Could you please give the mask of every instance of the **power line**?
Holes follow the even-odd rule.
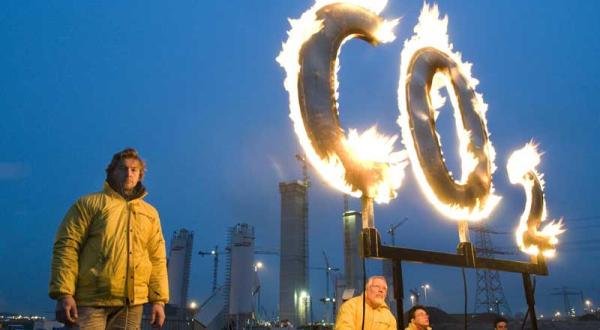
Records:
[[[477,281],[477,285],[474,311],[488,313],[494,311],[499,314],[513,315],[504,293],[498,270],[476,269]],[[476,235],[475,247],[477,254],[484,257],[493,258],[495,254],[512,254],[511,251],[504,250],[500,250],[494,247],[490,235],[497,232],[481,224],[472,227],[472,230]]]
[[[563,217],[564,222],[565,221],[572,222],[586,221],[595,220],[600,220],[600,215],[596,215],[592,216],[586,216],[575,218],[571,218]]]
[[[592,215],[590,216],[572,217],[562,217],[562,219],[563,223],[582,222],[590,221],[595,220],[600,221],[600,215]],[[503,227],[499,227],[504,231],[502,233],[510,234],[512,233],[507,230],[511,230],[511,228]],[[588,225],[595,228],[596,226],[600,228],[600,224],[597,224],[593,225]],[[574,228],[568,227],[566,229],[570,230]],[[582,226],[581,228],[587,228],[583,226]],[[578,227],[573,227],[576,228],[580,228]],[[544,224],[544,222],[541,223]]]
[[[580,296],[583,303],[583,295],[582,291],[576,291],[573,289],[569,288],[562,286],[564,287],[558,288],[554,288],[554,292],[550,295],[563,296],[563,300],[565,315],[569,315],[574,314],[574,306],[571,305],[569,300],[569,296]]]
[[[574,226],[570,226],[566,228],[571,231],[573,230],[576,230],[585,229],[585,230],[593,228],[600,228],[600,224],[590,224],[592,225]]]

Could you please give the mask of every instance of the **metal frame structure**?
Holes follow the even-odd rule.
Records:
[[[532,330],[538,330],[535,309],[535,301],[531,275],[548,275],[548,269],[543,255],[532,257],[531,262],[525,262],[478,257],[471,242],[462,242],[458,245],[456,254],[411,249],[407,248],[382,245],[380,235],[375,228],[363,228],[362,235],[362,250],[364,258],[392,259],[393,265],[394,296],[397,302],[396,308],[398,320],[397,325],[398,329],[402,329],[404,324],[403,306],[404,296],[402,269],[402,262],[406,261],[454,267],[477,269],[485,269],[516,273],[520,273],[522,277],[526,301],[528,306]]]
[[[394,21],[387,21],[378,15],[383,8],[345,3],[332,3],[304,12],[309,15],[288,32],[289,37],[277,59],[287,72],[284,85],[290,96],[290,115],[301,144],[309,160],[333,186],[347,193],[360,192],[362,209],[362,257],[387,259],[393,262],[394,296],[397,302],[399,329],[403,324],[403,299],[402,262],[407,261],[456,267],[521,273],[533,330],[537,330],[534,294],[530,275],[549,275],[543,255],[538,254],[528,262],[493,259],[486,255],[478,256],[468,236],[468,221],[480,220],[488,216],[499,199],[493,195],[491,145],[484,115],[485,103],[475,90],[470,77],[462,72],[462,64],[457,62],[461,56],[452,56],[452,47],[449,43],[440,49],[436,43],[419,43],[418,31],[414,44],[415,50],[407,53],[409,61],[405,61],[403,50],[399,94],[400,122],[411,165],[422,189],[440,212],[457,221],[460,242],[456,254],[417,250],[400,247],[382,245],[380,235],[374,227],[374,199],[386,200],[394,196],[399,182],[386,176],[388,172],[401,171],[406,164],[395,156],[384,161],[376,160],[364,161],[351,146],[340,123],[337,96],[337,84],[336,71],[341,44],[351,38],[359,38],[374,45],[392,40]],[[452,86],[456,100],[454,108],[458,131],[464,133],[460,148],[468,153],[470,172],[462,174],[466,181],[457,182],[447,168],[436,131],[435,116],[430,93],[434,85],[434,75],[444,74]],[[555,245],[553,236],[539,235],[538,229],[544,213],[543,188],[535,168],[515,167],[519,171],[509,172],[510,182],[522,184],[526,191],[529,213],[517,232],[517,240],[524,251],[535,255],[539,250],[553,254]],[[515,158],[510,157],[508,167],[521,156],[540,161],[535,147],[528,145]],[[320,27],[312,34],[302,30],[310,23]],[[561,233],[561,222],[550,224],[550,231]],[[423,12],[427,12],[429,7],[425,4]],[[435,16],[439,16],[435,7]]]

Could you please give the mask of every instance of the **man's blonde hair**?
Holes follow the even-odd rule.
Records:
[[[114,154],[112,159],[110,163],[105,170],[107,175],[107,181],[109,181],[111,177],[112,173],[119,165],[124,159],[134,159],[138,161],[140,165],[140,176],[139,181],[143,180],[146,169],[146,162],[141,158],[136,150],[132,148],[127,148],[123,150]]]

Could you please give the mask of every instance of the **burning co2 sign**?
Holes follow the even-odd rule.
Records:
[[[344,42],[354,38],[362,39],[375,46],[395,39],[393,30],[398,20],[386,20],[379,16],[387,1],[361,0],[345,1],[320,0],[298,19],[290,21],[292,27],[277,59],[287,74],[284,84],[290,99],[290,116],[301,145],[311,163],[329,184],[341,191],[368,201],[387,202],[394,197],[401,184],[408,159],[421,188],[434,207],[447,217],[459,221],[479,221],[489,216],[501,198],[494,194],[492,179],[495,152],[489,137],[485,115],[487,107],[481,94],[475,92],[478,81],[471,76],[471,65],[462,61],[460,53],[453,51],[447,33],[448,17],[440,19],[437,7],[425,4],[412,38],[406,41],[401,56],[401,68],[398,94],[400,113],[399,122],[406,150],[394,150],[395,136],[390,137],[379,134],[374,127],[361,134],[350,128],[348,135],[340,125],[337,98],[337,71],[339,67],[338,55]],[[563,232],[562,222],[552,222],[539,231],[541,223],[545,218],[543,183],[535,169],[539,162],[539,155],[533,145],[529,144],[511,156],[507,166],[511,183],[523,184],[528,200],[516,234],[519,247],[528,254],[550,256],[554,254],[558,235]],[[454,109],[461,161],[462,177],[458,180],[452,177],[444,161],[436,128],[437,111],[445,102],[438,91],[445,86]]]

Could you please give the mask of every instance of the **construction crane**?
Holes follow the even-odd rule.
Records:
[[[229,247],[224,251],[220,251],[217,244],[213,250],[207,251],[199,251],[198,254],[203,257],[206,256],[213,256],[213,271],[212,288],[211,293],[215,293],[217,290],[218,271],[219,257],[222,254],[228,254],[231,252]],[[266,249],[259,249],[254,252],[255,254],[262,255],[279,255],[278,251]]]
[[[299,154],[296,154],[296,159],[302,163],[302,169],[303,181],[306,188],[309,188],[310,184],[309,178],[308,175],[308,165],[309,165],[307,160],[306,157]]]
[[[203,257],[209,255],[213,256],[213,271],[212,292],[214,293],[217,289],[217,274],[218,270],[219,256],[222,252],[221,253],[218,249],[218,245],[216,245],[214,249],[210,251],[200,251],[197,253]]]
[[[395,246],[395,231],[398,227],[402,225],[406,222],[408,221],[408,217],[406,217],[400,221],[396,224],[395,225],[391,225],[387,232],[391,236],[391,240],[392,246]]]
[[[325,251],[322,251],[325,263],[326,284],[326,298],[331,298],[330,291],[330,286],[329,286],[331,278],[331,272],[334,272],[339,271],[339,268],[332,267],[330,264],[329,260]]]
[[[325,314],[327,319],[328,309],[327,305],[330,304],[334,307],[332,311],[331,319],[333,319],[333,315],[335,314],[335,307],[336,303],[335,298],[331,295],[330,291],[331,273],[339,271],[340,268],[332,267],[325,251],[322,251],[323,257],[324,257],[325,267],[310,267],[310,269],[319,270],[324,270],[326,278],[325,284],[326,284],[325,292],[325,296],[319,300],[325,305]]]
[[[310,185],[308,174],[308,165],[310,165],[307,160],[306,157],[299,154],[296,154],[296,159],[302,163],[302,167],[303,181],[307,189]],[[345,193],[343,195],[343,211],[344,213],[349,211],[349,195]]]

